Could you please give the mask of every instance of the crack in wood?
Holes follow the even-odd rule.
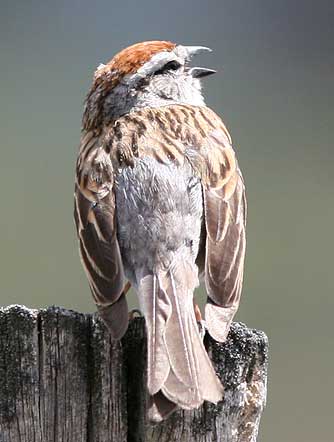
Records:
[[[206,335],[205,343],[216,370],[225,387],[225,398],[217,405],[206,403],[197,410],[187,411],[179,410],[164,422],[155,426],[149,425],[146,419],[147,396],[146,385],[146,338],[144,318],[137,318],[132,321],[126,334],[120,342],[112,342],[106,328],[96,315],[82,314],[56,307],[38,311],[20,306],[0,307],[0,442],[188,442],[256,442],[261,414],[265,403],[268,355],[268,340],[263,332],[249,329],[243,324],[233,323],[226,343],[219,344]]]

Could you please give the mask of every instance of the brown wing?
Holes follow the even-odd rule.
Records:
[[[205,316],[207,327],[211,335],[217,340],[223,342],[226,338],[231,322],[239,304],[242,286],[245,250],[246,241],[245,237],[246,205],[244,186],[240,172],[236,170],[234,176],[230,178],[233,183],[228,182],[225,186],[215,189],[208,188],[204,190],[206,234],[205,284],[209,298],[205,310]],[[229,184],[234,188],[233,192],[229,192]]]
[[[205,284],[208,295],[208,302],[205,308],[206,325],[211,336],[221,342],[225,341],[231,322],[239,304],[242,285],[246,240],[245,236],[246,216],[246,203],[244,183],[229,138],[221,129],[216,129],[209,134],[210,149],[206,159],[207,164],[214,164],[215,168],[209,168],[206,180],[203,184],[206,235],[205,252]]]
[[[91,134],[87,134],[82,139],[77,168],[77,179],[75,189],[75,208],[74,213],[79,242],[80,253],[85,271],[88,278],[92,293],[100,314],[105,321],[114,339],[119,339],[124,333],[127,327],[128,319],[128,310],[125,296],[122,292],[124,285],[123,267],[116,235],[115,220],[115,203],[113,189],[113,177],[112,166],[109,158],[99,146],[99,141]]]

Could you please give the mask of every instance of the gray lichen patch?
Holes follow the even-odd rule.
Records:
[[[220,437],[216,440],[227,441],[247,441],[251,442],[256,440],[260,417],[266,400],[266,387],[268,356],[268,339],[263,332],[247,328],[246,324],[238,323],[232,323],[228,337],[225,343],[218,343],[207,336],[207,344],[217,373],[221,380],[224,387],[224,399],[216,405],[205,403],[205,421]],[[203,423],[199,422],[199,431]]]
[[[221,344],[213,340],[208,335],[208,344],[212,354],[212,358],[219,376],[224,386],[225,391],[234,388],[242,382],[249,381],[252,379],[254,370],[265,370],[266,375],[268,359],[268,340],[265,334],[261,331],[250,329],[243,323],[232,323],[228,338],[225,343]]]

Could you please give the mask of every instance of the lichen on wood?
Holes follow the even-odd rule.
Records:
[[[197,410],[189,411],[178,410],[164,422],[152,427],[146,419],[147,396],[146,385],[146,342],[145,323],[143,318],[137,318],[131,321],[128,331],[121,341],[113,343],[102,321],[95,315],[83,314],[57,307],[37,310],[15,305],[0,309],[0,442],[144,442],[148,441],[237,442],[255,442],[262,410],[265,404],[268,354],[268,343],[264,332],[248,329],[244,324],[233,323],[226,343],[219,344],[206,335],[205,343],[217,372],[225,388],[224,400],[216,405],[206,403]]]

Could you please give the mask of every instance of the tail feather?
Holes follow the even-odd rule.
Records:
[[[147,326],[148,344],[148,369],[147,373],[148,379],[148,389],[150,394],[153,395],[159,391],[166,380],[170,370],[168,356],[165,348],[163,332],[172,312],[171,308],[171,304],[165,293],[160,289],[158,279],[156,275],[147,275],[141,279],[139,288],[141,308],[144,314]]]
[[[154,423],[160,422],[167,417],[176,410],[177,406],[174,402],[169,401],[163,394],[160,390],[158,393],[154,395],[149,398],[148,415],[149,420]]]
[[[222,398],[223,388],[216,375],[200,336],[193,308],[193,292],[197,282],[197,273],[193,265],[180,260],[167,271],[160,270],[154,275],[147,275],[141,279],[139,289],[141,305],[146,319],[148,339],[148,390],[151,395],[161,392],[170,401],[185,409],[197,408],[206,400],[216,403]]]

